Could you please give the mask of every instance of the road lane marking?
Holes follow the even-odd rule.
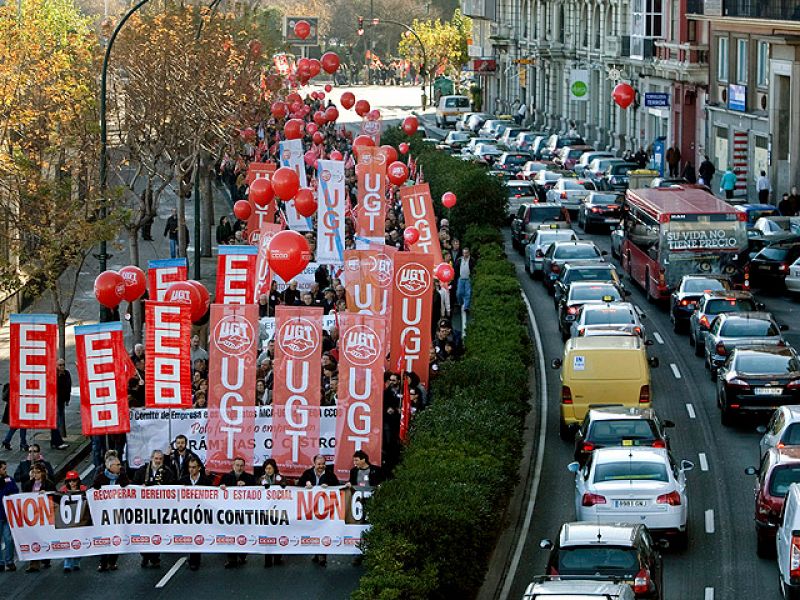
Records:
[[[704,600],[714,600],[714,588],[710,587],[706,587],[705,590],[704,596]]]
[[[91,464],[79,474],[82,480],[87,477],[90,472],[95,468],[93,464]]]
[[[653,336],[658,343],[663,345],[665,343],[664,340],[658,332],[653,332]]]
[[[715,531],[714,512],[713,508],[705,511],[705,530],[707,534],[713,534]]]
[[[548,414],[548,391],[543,347],[537,322],[531,305],[525,293],[521,291],[533,329],[535,345],[538,356],[538,372],[540,388],[540,408],[538,444],[533,481],[531,485],[530,496],[523,524],[519,535],[514,553],[504,580],[500,595],[500,600],[507,600],[518,568],[531,524],[543,467],[544,454],[546,437],[546,425]]]
[[[165,587],[168,582],[174,575],[183,565],[186,561],[187,557],[183,556],[173,565],[160,581],[156,584],[155,588],[161,588]]]
[[[642,310],[638,307],[640,306],[634,304],[633,307],[636,312],[640,318],[644,314]]]
[[[677,365],[674,363],[670,363],[670,367],[676,379],[681,379],[682,377]]]
[[[705,471],[704,472],[709,470],[707,458],[706,454],[701,452],[698,456],[699,456],[699,459],[701,471]]]
[[[690,403],[686,403],[686,408],[690,418],[692,419],[696,419],[696,415],[695,410],[692,404]]]

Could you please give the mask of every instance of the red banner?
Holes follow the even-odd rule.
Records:
[[[372,139],[376,147],[380,146],[381,133],[382,127],[382,119],[370,120],[365,118],[362,121],[360,128],[361,135],[366,135]]]
[[[263,207],[257,206],[248,196],[248,201],[251,208],[251,214],[247,222],[247,244],[258,245],[259,238],[262,225],[274,223],[276,207],[275,201],[269,202],[267,206]],[[265,178],[270,179],[277,167],[274,163],[270,162],[264,163],[250,163],[246,178],[246,182],[248,186],[257,178]]]
[[[418,375],[422,383],[427,387],[429,363],[429,353],[432,342],[431,329],[432,310],[434,287],[432,275],[433,259],[432,255],[413,252],[400,252],[395,255],[391,350],[391,364],[395,366],[400,359],[403,371],[412,371]]]
[[[55,315],[45,314],[12,314],[10,318],[10,343],[11,347],[10,366],[10,388],[9,423],[11,428],[24,429],[54,429],[57,425],[57,320]]]
[[[218,260],[215,302],[219,304],[247,304],[252,302],[255,288],[255,279],[252,275],[255,271],[258,248],[254,246],[231,245],[227,246],[223,245],[218,247]]]
[[[386,187],[386,157],[379,147],[360,147],[358,154],[359,163],[356,167],[358,198],[358,214],[356,228],[356,239],[362,242],[383,244],[385,239],[385,223],[386,207],[385,203]]]
[[[382,443],[383,380],[385,347],[384,342],[384,317],[366,315],[342,314],[339,319],[340,335],[340,359],[339,364],[340,382],[338,390],[337,406],[335,470],[339,480],[347,480],[352,464],[352,455],[357,450],[364,450],[375,464],[380,464]]]
[[[370,244],[370,250],[377,250],[376,263],[377,270],[376,273],[381,296],[381,306],[378,314],[385,317],[384,323],[385,327],[385,353],[388,355],[391,349],[392,306],[393,294],[394,259],[398,251],[395,247],[382,244]]]
[[[146,376],[145,403],[148,408],[190,408],[192,404],[191,363],[191,305],[149,301],[145,303],[146,317],[146,337],[145,341],[146,363]]]
[[[256,280],[252,302],[257,303],[260,295],[269,293],[272,278],[270,273],[268,259],[268,247],[272,237],[282,229],[279,224],[269,223],[264,223],[261,228],[258,246],[258,252],[256,260]]]
[[[75,336],[77,367],[80,389],[82,431],[84,435],[98,435],[128,433],[130,429],[129,412],[127,392],[128,381],[137,374],[125,347],[121,322],[113,322],[75,327]]]
[[[162,302],[164,299],[166,291],[170,284],[176,281],[186,281],[188,278],[188,263],[186,258],[178,258],[176,259],[168,259],[150,260],[148,264],[148,270],[147,274],[148,282],[148,299],[153,301]]]
[[[421,184],[417,185],[401,187],[400,192],[403,213],[406,227],[413,226],[419,230],[419,239],[408,248],[412,251],[432,255],[434,260],[434,267],[443,262],[436,218],[428,184]]]
[[[348,312],[375,315],[382,314],[381,309],[385,304],[385,300],[389,294],[389,290],[381,290],[378,281],[378,251],[372,250],[345,250],[345,273],[344,277],[346,296],[346,303]]]
[[[254,304],[238,305],[212,304],[211,309],[209,351],[209,373],[208,424],[206,433],[207,447],[206,467],[213,472],[226,472],[230,470],[234,457],[243,457],[252,471],[253,448],[254,440],[252,434],[255,422],[256,347],[259,333],[257,308]]]
[[[260,177],[265,177],[269,179],[276,169],[276,164],[273,162],[251,162],[248,166],[245,182],[248,186],[256,179]]]
[[[272,455],[284,475],[298,476],[313,463],[314,456],[319,453],[321,389],[322,307],[299,307],[277,306],[276,319],[273,408],[273,444]]]

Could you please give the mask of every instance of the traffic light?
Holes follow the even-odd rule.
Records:
[[[358,25],[357,34],[361,37],[364,33],[364,21],[363,17],[358,17]]]

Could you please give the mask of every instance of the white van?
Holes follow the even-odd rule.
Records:
[[[470,100],[466,96],[458,95],[447,95],[441,97],[437,106],[435,119],[437,127],[444,128],[451,124],[455,125],[464,113],[471,112]]]
[[[796,600],[800,598],[800,484],[793,483],[786,494],[780,523],[776,535],[776,544],[779,573],[779,584],[785,600]]]

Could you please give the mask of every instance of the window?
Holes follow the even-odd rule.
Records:
[[[737,83],[746,85],[748,77],[748,41],[744,39],[737,39],[737,55],[736,59],[737,71]]]
[[[758,44],[758,48],[756,84],[760,87],[767,88],[769,84],[769,42],[760,41]]]
[[[720,37],[718,40],[717,65],[717,76],[719,81],[728,81],[728,68],[729,64],[728,45],[729,41],[727,37]]]
[[[634,0],[631,12],[631,56],[638,58],[649,58],[652,52],[652,44],[645,44],[645,40],[664,37],[664,23],[663,0]]]

